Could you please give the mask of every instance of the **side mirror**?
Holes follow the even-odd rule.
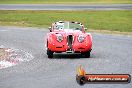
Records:
[[[47,28],[51,31],[49,32],[52,32],[51,27]]]

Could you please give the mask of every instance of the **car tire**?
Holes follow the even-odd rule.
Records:
[[[90,58],[90,52],[89,51],[85,53],[85,57],[88,58]]]
[[[48,59],[49,58],[53,58],[53,52],[51,50],[47,50]]]
[[[85,56],[85,58],[90,58],[90,51],[88,51],[84,53],[81,54]]]
[[[79,85],[84,85],[86,82],[86,78],[84,76],[80,76],[76,75],[76,80]]]

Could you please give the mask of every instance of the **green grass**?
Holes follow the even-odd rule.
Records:
[[[74,4],[101,4],[99,3],[108,4],[112,4],[110,3],[114,4],[112,3],[116,4],[114,3],[118,4],[121,3],[125,3],[129,4],[132,3],[132,0],[0,0],[0,4],[31,4],[29,3],[34,4],[43,4],[47,3],[45,4],[49,3],[47,4],[52,3],[57,3],[61,4],[59,3],[63,4],[61,3],[65,4],[67,3]]]
[[[91,29],[102,30],[118,31],[125,32],[132,32],[132,11],[2,11],[1,9],[0,14],[0,25],[10,25],[21,26],[42,27],[46,27],[50,26],[52,22],[59,21],[59,20],[70,21],[75,21],[82,22],[86,25],[85,26]]]

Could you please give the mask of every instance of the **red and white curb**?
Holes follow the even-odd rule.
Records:
[[[17,49],[11,48],[7,48],[3,46],[0,46],[0,69],[10,67],[18,64],[22,62],[26,62],[31,60],[35,57],[31,56],[33,55],[25,51]]]

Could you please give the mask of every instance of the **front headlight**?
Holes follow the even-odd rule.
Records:
[[[83,35],[79,35],[78,38],[78,40],[81,44],[83,42],[85,38],[84,37]]]
[[[57,36],[57,40],[58,42],[62,42],[63,38],[64,37],[60,34],[55,35]]]

